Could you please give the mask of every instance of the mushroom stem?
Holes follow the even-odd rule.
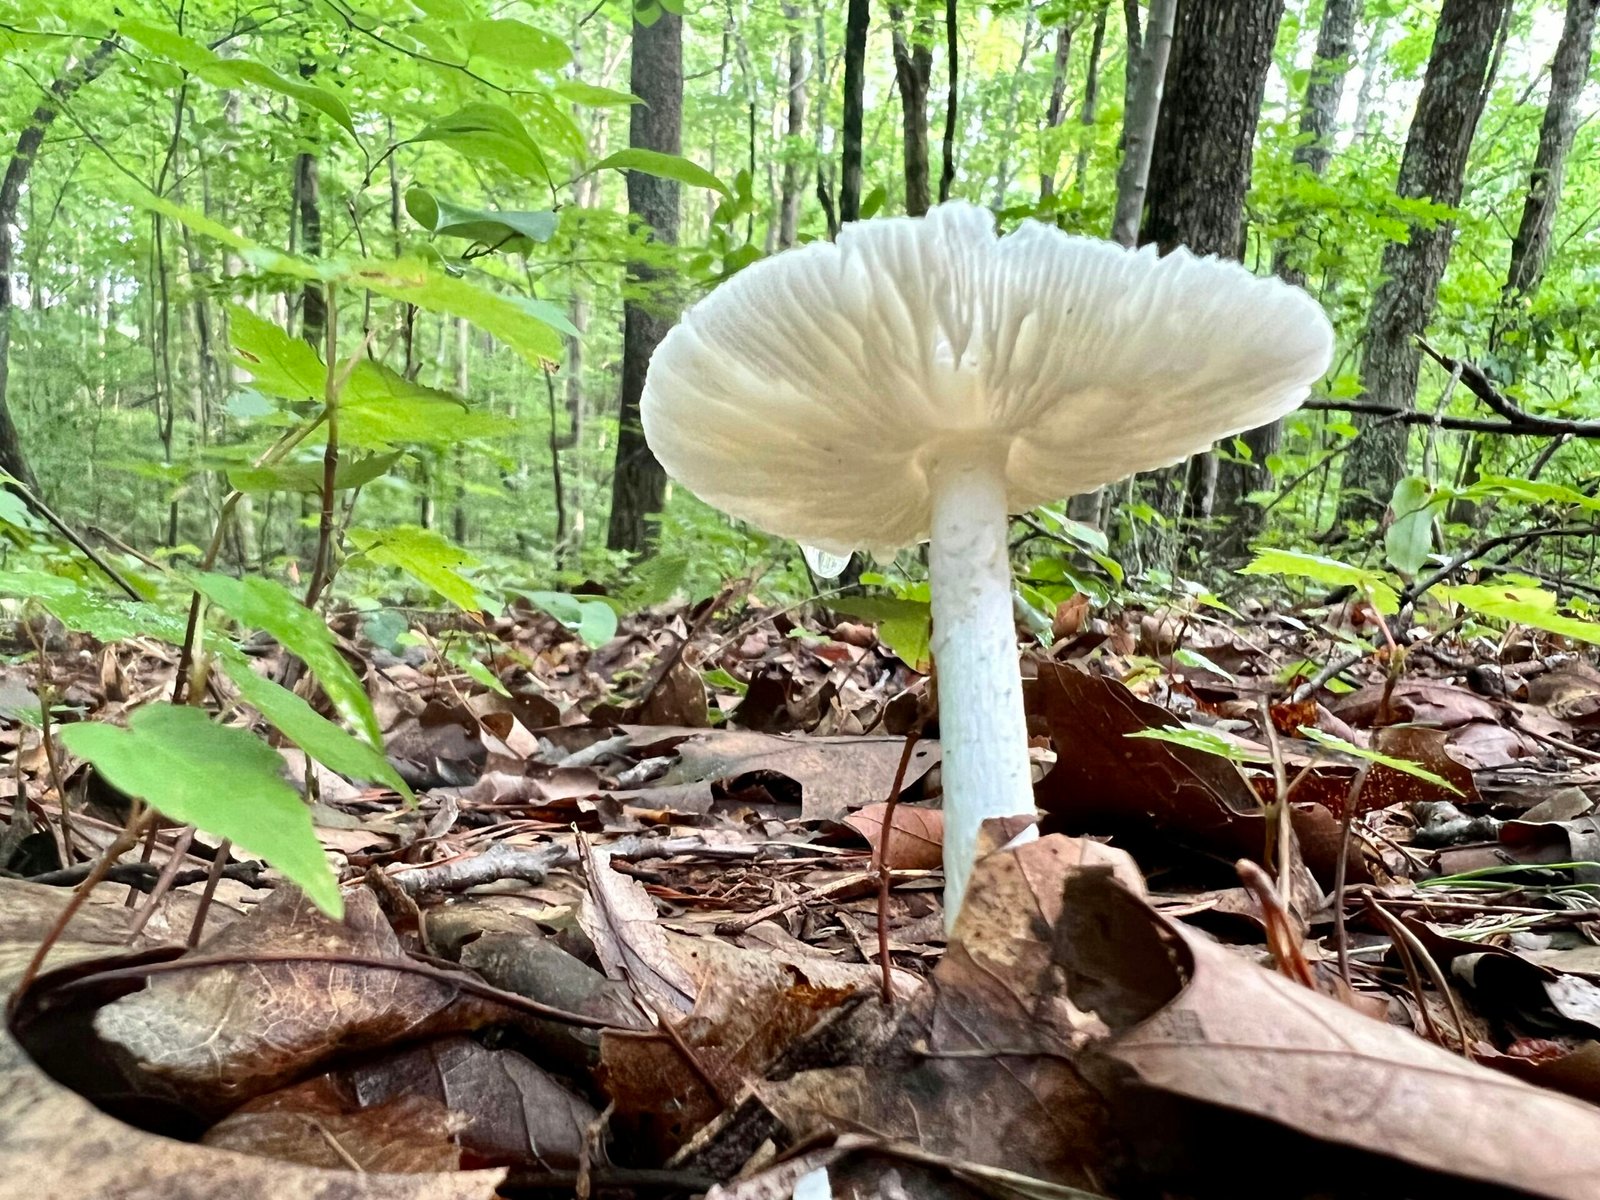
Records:
[[[1003,450],[942,456],[931,465],[932,514],[929,559],[933,654],[937,668],[944,805],[945,922],[953,928],[976,859],[980,824],[987,818],[1035,814],[1017,650],[1007,536],[1009,526]]]

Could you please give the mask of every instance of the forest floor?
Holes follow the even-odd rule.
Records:
[[[1053,647],[1023,656],[1043,838],[983,859],[951,935],[941,912],[939,750],[926,683],[862,624],[763,608],[754,598],[724,592],[721,607],[641,613],[594,650],[531,609],[495,624],[494,691],[425,646],[401,659],[362,641],[356,621],[335,622],[375,701],[389,754],[420,801],[350,783],[283,747],[288,774],[311,785],[315,826],[344,883],[346,921],[333,923],[258,863],[217,864],[217,846],[171,825],[125,856],[62,930],[71,888],[124,827],[129,803],[29,726],[7,723],[11,768],[0,780],[0,967],[12,1019],[0,1063],[0,1195],[332,1196],[857,1197],[1592,1195],[1600,1165],[1600,681],[1587,656],[1514,631],[1497,642],[1395,635],[1401,650],[1351,655],[1366,616],[1359,606],[1227,616],[1131,609],[1107,620],[1063,604]],[[34,695],[43,677],[76,715],[110,718],[171,691],[177,654],[155,641],[96,645],[39,629],[46,653],[0,676],[0,709]],[[1279,836],[1274,796],[1288,786],[1293,836]],[[259,644],[257,666],[283,678],[282,651]],[[30,981],[29,961],[47,935],[52,957]]]

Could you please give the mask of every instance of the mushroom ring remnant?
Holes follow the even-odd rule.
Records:
[[[834,243],[816,243],[754,263],[693,307],[657,348],[649,369],[640,411],[648,443],[668,473],[706,502],[767,531],[841,554],[861,546],[885,552],[928,539],[935,664],[938,670],[945,809],[946,920],[953,923],[970,871],[982,819],[1034,812],[1018,671],[1006,534],[1010,515],[1186,458],[1222,439],[1269,422],[1298,406],[1332,360],[1332,329],[1321,310],[1305,292],[1221,260],[1124,248],[1029,221],[999,238],[989,211],[956,201],[918,218],[883,219],[848,225]]]

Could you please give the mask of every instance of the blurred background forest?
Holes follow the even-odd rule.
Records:
[[[747,264],[860,219],[919,212],[949,196],[990,205],[1005,229],[1028,217],[1089,235],[1190,246],[1305,285],[1339,332],[1337,363],[1308,409],[1178,468],[1028,519],[1018,535],[1081,549],[1045,573],[1066,591],[1214,576],[1261,544],[1306,549],[1331,540],[1355,563],[1382,558],[1379,523],[1407,531],[1399,568],[1596,507],[1594,307],[1600,288],[1600,174],[1591,55],[1597,0],[918,0],[840,5],[734,0],[681,8],[674,0],[320,0],[298,3],[19,0],[0,23],[6,168],[0,207],[0,464],[84,539],[120,561],[214,558],[222,567],[321,581],[342,545],[376,569],[342,579],[352,593],[394,591],[393,567],[449,596],[451,579],[561,590],[595,579],[644,601],[681,584],[703,591],[760,566],[778,593],[808,594],[799,549],[742,529],[664,482],[641,444],[634,417],[644,361],[676,312]],[[1592,581],[1593,535],[1533,542],[1519,566],[1581,595]],[[56,541],[56,533],[17,503],[5,507],[13,565]],[[343,386],[337,489],[325,488],[326,398]]]

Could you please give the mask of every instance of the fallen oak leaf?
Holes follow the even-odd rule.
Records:
[[[884,860],[889,870],[934,870],[942,865],[943,811],[902,804],[895,804]],[[867,806],[845,817],[843,823],[858,832],[871,847],[877,847],[883,839],[884,818],[889,807],[886,802]]]

